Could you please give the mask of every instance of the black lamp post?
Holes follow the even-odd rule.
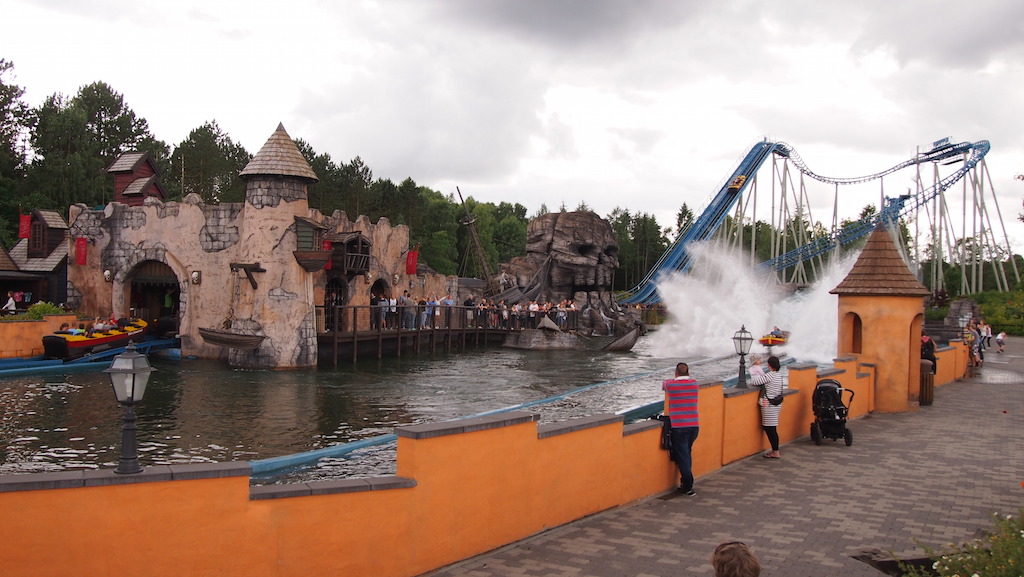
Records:
[[[741,329],[735,333],[732,339],[734,343],[735,349],[740,358],[739,363],[739,371],[736,388],[747,388],[745,360],[745,356],[749,353],[753,339],[750,333],[745,329],[745,325],[741,325]]]
[[[118,467],[114,472],[118,474],[134,474],[142,471],[138,458],[136,447],[136,416],[132,405],[142,400],[151,373],[156,370],[150,365],[147,357],[143,354],[136,352],[134,344],[130,342],[123,353],[114,357],[110,368],[103,371],[109,374],[116,399],[127,407],[123,417],[122,440],[122,451]]]

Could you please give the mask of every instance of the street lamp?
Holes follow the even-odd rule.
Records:
[[[136,415],[132,406],[142,400],[151,373],[156,370],[150,365],[147,357],[143,354],[136,352],[134,344],[130,341],[124,352],[114,357],[110,368],[103,371],[109,375],[117,402],[124,404],[126,408],[123,419],[122,436],[122,451],[118,467],[114,472],[118,474],[133,474],[141,472],[136,447]]]
[[[967,328],[969,324],[972,317],[968,314],[962,314],[958,319],[958,324],[960,328],[960,338],[965,338],[967,334]]]
[[[736,388],[747,388],[746,376],[745,357],[749,352],[753,339],[750,333],[745,329],[745,325],[741,325],[741,329],[735,333],[732,339],[734,343],[735,349],[740,358],[739,363],[739,373]]]

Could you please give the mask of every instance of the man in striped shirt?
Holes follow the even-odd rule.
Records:
[[[694,497],[691,448],[699,433],[698,408],[699,384],[689,376],[687,363],[679,362],[676,367],[675,378],[663,381],[663,389],[666,394],[667,413],[671,422],[671,430],[670,435],[672,460],[676,463],[680,473],[680,486],[676,489],[679,494]]]

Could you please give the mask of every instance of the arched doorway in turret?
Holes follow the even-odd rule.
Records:
[[[151,332],[163,333],[176,332],[180,315],[181,299],[179,280],[171,268],[165,263],[153,260],[146,260],[137,264],[126,277],[124,285],[129,288],[127,301],[129,309],[126,313],[150,322]]]

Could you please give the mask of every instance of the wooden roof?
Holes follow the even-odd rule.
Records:
[[[306,179],[315,183],[318,179],[311,167],[285,130],[282,123],[259,151],[240,173],[243,178],[260,175],[281,176],[288,176]]]
[[[129,172],[133,172],[140,163],[149,158],[149,152],[128,152],[120,155],[107,169],[107,173]],[[155,163],[152,163],[155,171]]]
[[[15,271],[19,270],[17,264],[13,261],[8,252],[3,246],[0,246],[0,271]]]
[[[48,273],[53,272],[60,266],[69,253],[69,240],[65,237],[57,247],[47,257],[41,258],[28,257],[28,249],[29,239],[20,239],[9,252],[10,257],[17,265],[19,270],[26,272],[44,272]]]
[[[879,224],[870,235],[858,259],[844,280],[835,288],[829,292],[833,294],[857,296],[872,295],[901,296],[926,296],[931,293],[915,276],[910,270],[897,249],[889,231]]]
[[[150,186],[154,186],[159,189],[162,194],[163,192],[163,188],[156,174],[148,177],[136,179],[123,190],[121,194],[126,195],[136,195],[141,194],[147,190]]]
[[[52,229],[62,229],[66,230],[70,228],[67,223],[59,212],[50,210],[35,209],[37,210],[33,210],[33,215],[44,223],[47,228]]]

